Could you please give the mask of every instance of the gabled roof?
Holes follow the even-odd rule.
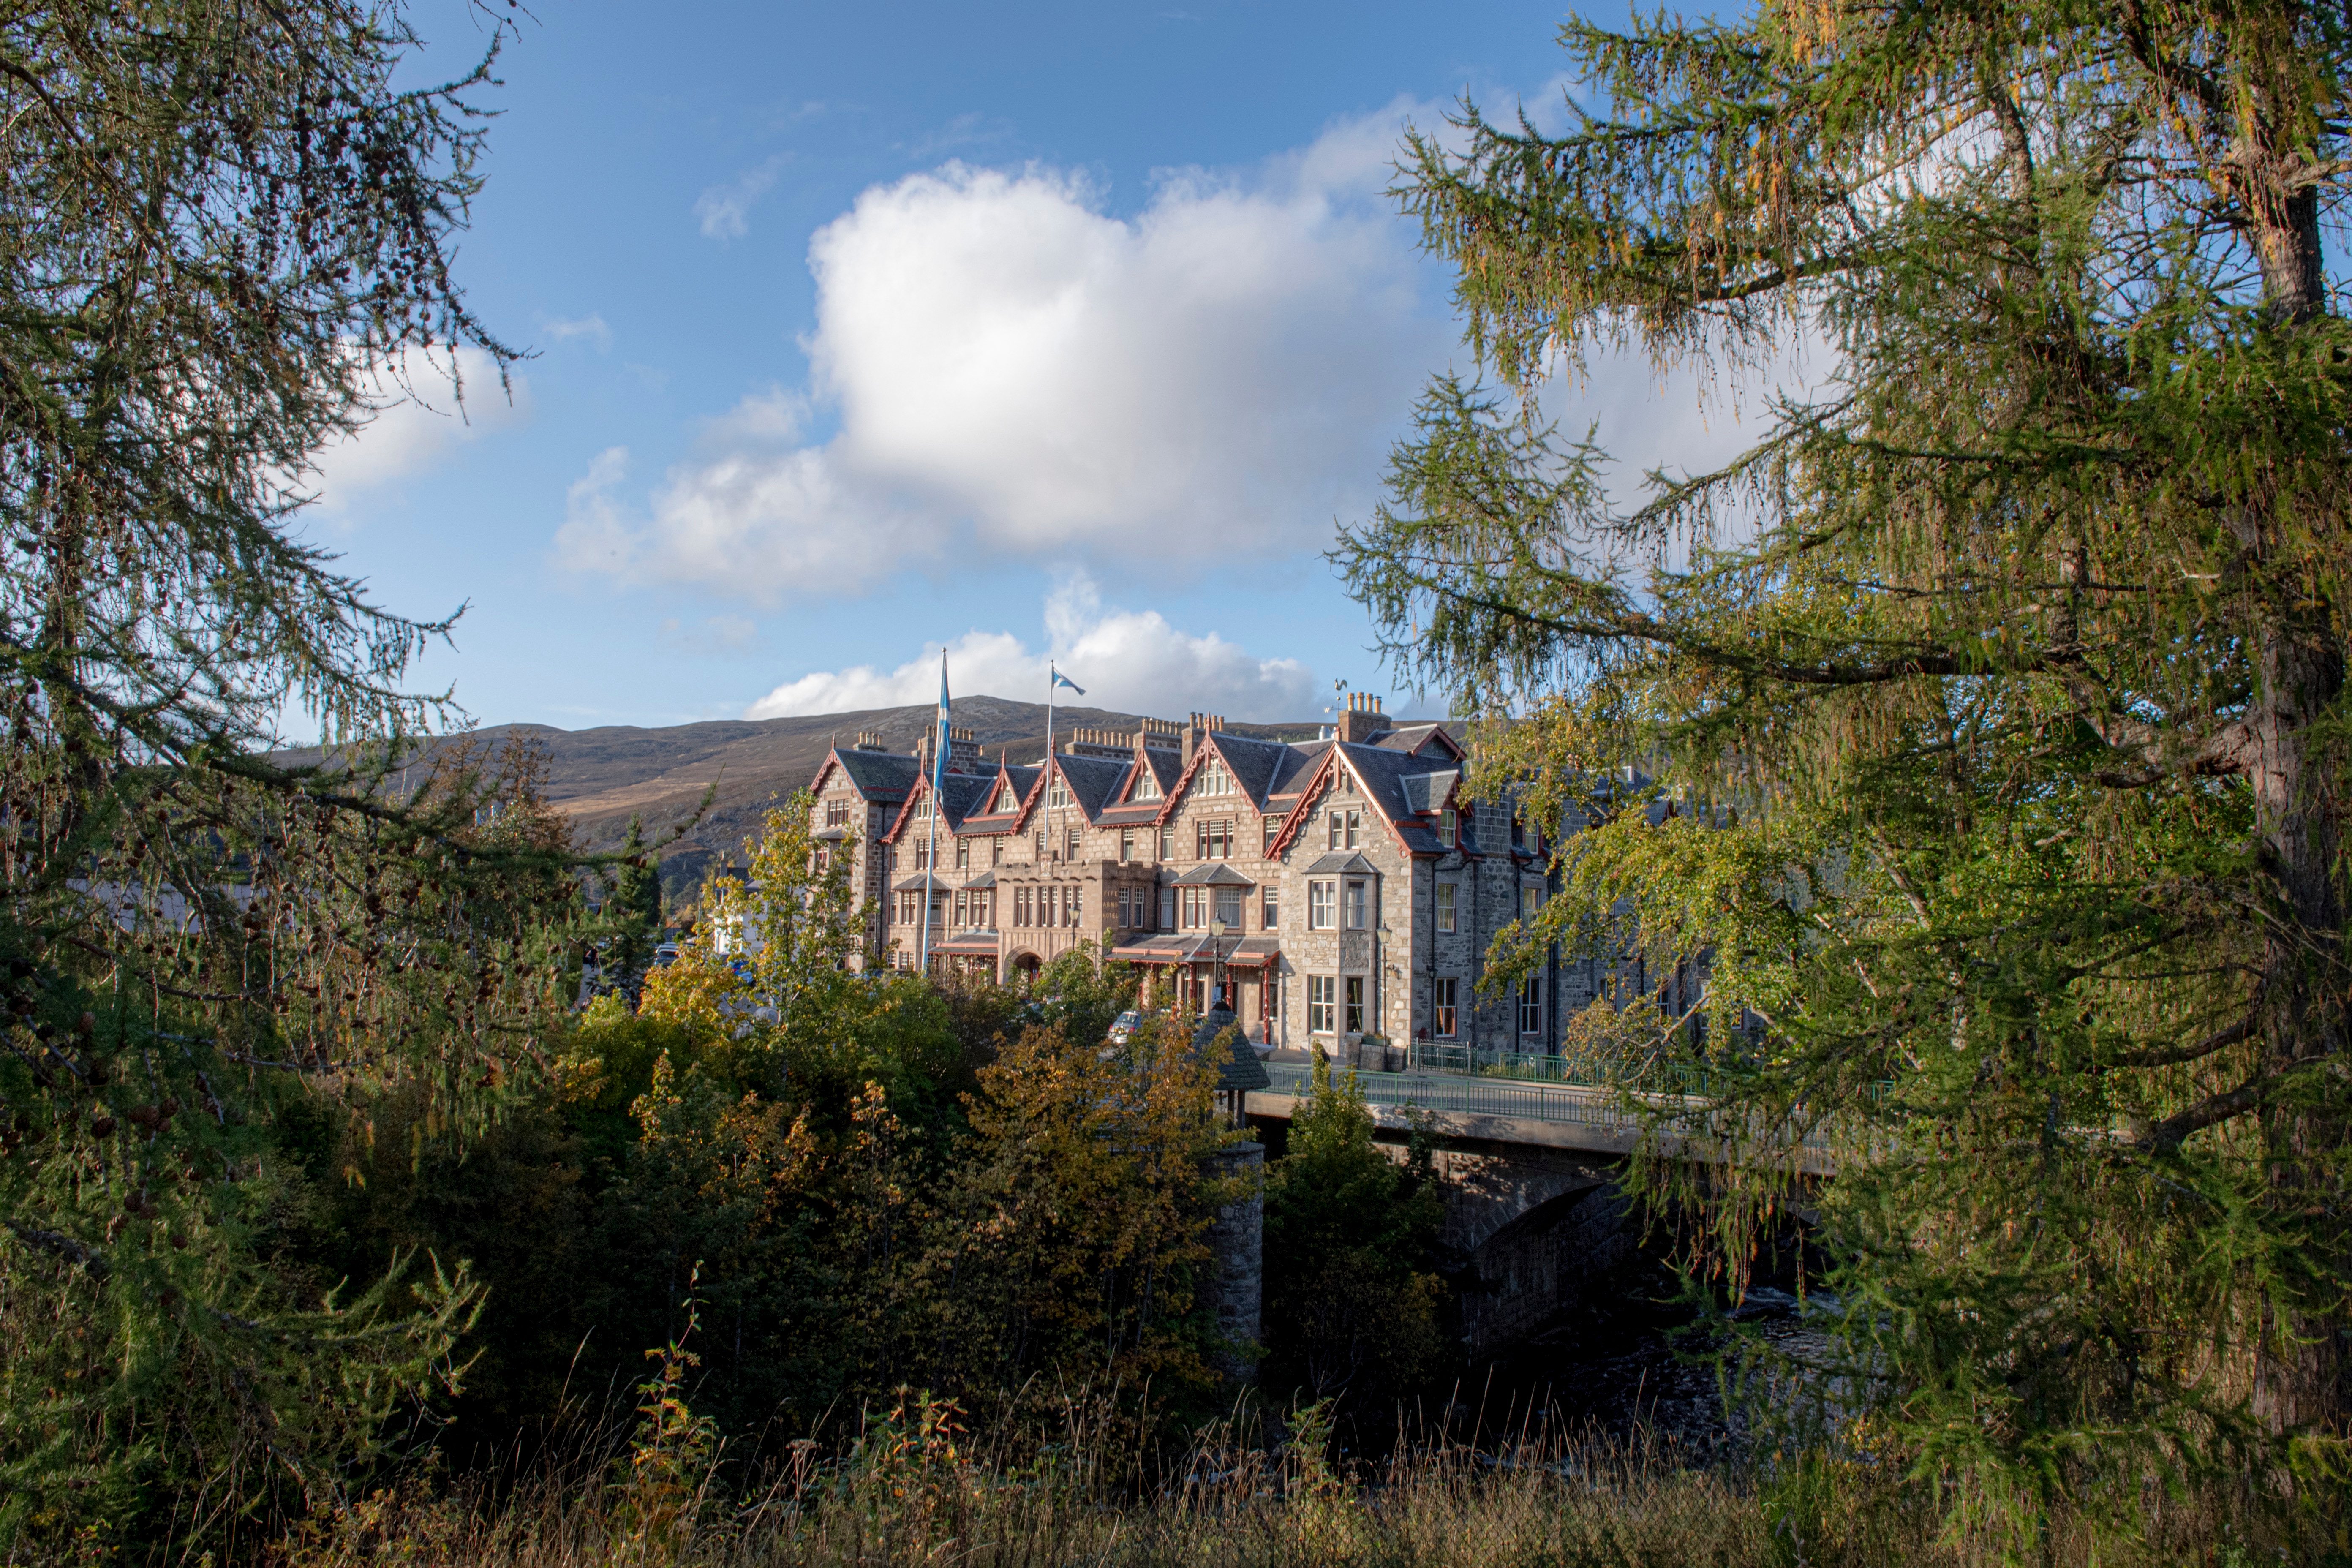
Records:
[[[1281,799],[1294,799],[1333,743],[1326,739],[1312,742],[1292,742],[1285,746],[1280,766],[1271,785],[1270,795]]]
[[[1081,755],[1059,754],[1054,760],[1055,769],[1067,783],[1074,804],[1092,824],[1114,800],[1131,772],[1132,762]]]
[[[946,773],[940,784],[941,825],[952,835],[961,824],[993,794],[997,781],[991,775]],[[931,790],[931,780],[919,777],[908,790],[900,809],[882,837],[884,842],[896,842],[902,829],[916,819],[916,806]]]
[[[1225,763],[1230,775],[1255,806],[1262,806],[1284,766],[1289,748],[1285,742],[1235,735],[1223,731],[1211,731],[1202,744],[1214,747]]]
[[[913,755],[834,747],[810,785],[813,791],[823,789],[828,773],[837,767],[857,793],[871,804],[894,804],[903,800],[907,793],[921,776],[921,763]]]
[[[1298,808],[1324,788],[1342,766],[1362,785],[1365,801],[1409,854],[1433,856],[1445,852],[1431,826],[1421,821],[1422,805],[1414,804],[1416,794],[1425,802],[1431,790],[1428,775],[1452,773],[1457,770],[1433,764],[1438,760],[1366,744],[1332,742],[1324,750],[1318,763],[1288,797],[1295,801],[1290,816],[1270,849],[1275,856],[1286,855],[1306,825],[1307,814]]]
[[[1467,754],[1442,722],[1428,721],[1398,727],[1375,737],[1370,743],[1382,749],[1403,752],[1408,754],[1428,756],[1446,755],[1458,762]]]
[[[1037,766],[1004,764],[988,777],[989,791],[982,797],[980,806],[961,819],[957,826],[960,833],[976,835],[1010,833],[1018,829],[1027,798],[1035,790],[1042,770]],[[1008,785],[1013,789],[1016,805],[1010,810],[997,810],[996,796]]]

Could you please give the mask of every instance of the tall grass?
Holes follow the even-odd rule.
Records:
[[[1404,1443],[1385,1465],[1346,1473],[1328,1463],[1319,1410],[1303,1411],[1278,1446],[1213,1433],[1143,1486],[1131,1464],[1075,1423],[1063,1442],[1010,1449],[971,1442],[950,1405],[915,1399],[866,1426],[844,1456],[821,1461],[812,1445],[795,1444],[751,1490],[720,1488],[723,1455],[694,1472],[647,1456],[646,1429],[614,1459],[550,1463],[520,1487],[434,1486],[422,1475],[300,1528],[271,1554],[289,1568],[506,1563],[523,1568],[932,1564],[975,1568],[1969,1568],[2007,1561],[1998,1544],[1944,1537],[1932,1495],[1862,1446],[1812,1456],[1749,1479],[1683,1466],[1661,1445],[1528,1434],[1501,1447]],[[2081,1520],[2053,1517],[2027,1560],[2050,1568],[2250,1568],[2252,1563],[2329,1562],[2328,1542],[2295,1542],[2225,1488],[2201,1498],[2147,1500],[2136,1540],[2095,1539]]]

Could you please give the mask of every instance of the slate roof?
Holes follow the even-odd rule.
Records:
[[[1088,823],[1096,822],[1114,797],[1130,771],[1131,762],[1062,753],[1055,758],[1057,768],[1069,786],[1074,805],[1084,813]]]
[[[1428,759],[1369,744],[1348,743],[1340,747],[1345,761],[1364,786],[1368,803],[1388,821],[1411,853],[1431,855],[1443,853],[1445,847],[1438,841],[1433,826],[1420,820],[1413,795],[1417,790],[1426,799],[1427,784],[1417,782],[1433,772],[1446,771],[1433,768]]]
[[[1254,880],[1228,864],[1222,861],[1203,863],[1174,878],[1171,886],[1231,886],[1248,887],[1256,885]]]
[[[1443,752],[1457,760],[1465,754],[1462,748],[1442,722],[1425,721],[1398,727],[1375,736],[1370,743],[1384,749],[1417,755]]]
[[[1042,769],[1029,765],[1005,765],[993,774],[986,775],[990,792],[981,797],[981,805],[988,809],[975,811],[958,821],[957,831],[963,834],[998,834],[1011,832],[1018,824],[1023,805],[1034,787]],[[993,809],[993,793],[1010,783],[1015,794],[1016,805],[1009,812]]]
[[[1307,778],[1334,742],[1324,740],[1286,744],[1281,763],[1270,786],[1273,798],[1294,799],[1306,782]]]
[[[1407,801],[1416,812],[1433,812],[1440,809],[1462,776],[1458,769],[1447,769],[1437,772],[1405,775],[1402,780]]]
[[[1359,851],[1341,850],[1327,853],[1307,866],[1305,873],[1308,875],[1330,875],[1340,874],[1369,875],[1376,873],[1377,868]]]
[[[1240,736],[1222,731],[1212,731],[1206,741],[1224,761],[1229,773],[1254,805],[1262,808],[1277,778],[1283,773],[1288,744],[1277,741]]]
[[[961,823],[979,806],[986,804],[998,784],[994,776],[952,773],[944,774],[939,791],[943,826],[951,836],[958,831]],[[912,809],[930,782],[919,777],[909,789],[899,812],[883,836],[885,841],[895,842],[903,828],[917,820]]]
[[[828,763],[837,763],[860,795],[869,801],[878,803],[897,803],[904,800],[908,792],[920,777],[920,761],[912,755],[835,747]]]

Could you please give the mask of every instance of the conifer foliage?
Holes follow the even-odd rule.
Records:
[[[2263,1455],[2284,1495],[2329,1496],[2352,1412],[2347,1040],[2345,661],[2352,344],[2340,310],[2348,37],[2341,9],[2290,4],[1769,4],[1736,21],[1565,27],[1576,88],[1561,135],[1462,110],[1456,134],[1412,140],[1401,192],[1457,282],[1483,380],[1438,380],[1394,460],[1389,504],[1343,538],[1338,559],[1409,676],[1525,721],[1491,743],[1493,769],[1597,824],[1567,842],[1561,897],[1524,936],[1712,958],[1712,1125],[1696,1130],[1737,1157],[1697,1197],[1718,1220],[1714,1264],[1738,1272],[1748,1230],[1825,1161],[1836,1173],[1813,1194],[1856,1390],[1872,1390],[1921,1463],[1965,1505],[2028,1522],[2058,1494],[2119,1508],[2152,1473]],[[1776,363],[1803,343],[1811,384],[1770,404],[1757,443],[1714,472],[1654,476],[1641,504],[1613,500],[1604,451],[1546,424],[1544,397],[1607,351],[1707,381]],[[1653,772],[1673,810],[1638,807],[1620,764]]]
[[[479,1300],[462,1268],[410,1255],[374,1279],[313,1278],[286,1250],[289,1227],[317,1189],[288,1140],[292,1123],[341,1105],[365,1143],[373,1098],[400,1088],[421,1139],[454,1139],[537,1065],[540,1034],[566,1005],[572,878],[562,824],[541,804],[531,760],[456,746],[420,764],[402,742],[443,710],[400,686],[407,661],[439,627],[385,612],[294,530],[315,453],[358,428],[409,373],[513,359],[467,312],[448,269],[448,244],[475,190],[488,64],[443,87],[395,88],[392,78],[415,42],[398,7],[299,0],[282,5],[68,3],[13,8],[0,22],[0,710],[8,737],[0,773],[0,1535],[15,1552],[58,1542],[209,1541],[262,1507],[333,1496],[397,1408],[457,1377],[449,1352]],[[306,724],[337,748],[332,767],[291,770],[269,760],[282,722]]]

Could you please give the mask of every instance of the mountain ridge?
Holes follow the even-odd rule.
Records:
[[[546,797],[572,822],[575,842],[589,852],[610,850],[623,842],[631,816],[642,816],[648,838],[659,839],[688,818],[706,790],[717,785],[710,810],[662,854],[661,879],[667,897],[677,898],[699,881],[713,865],[740,863],[744,840],[757,833],[765,810],[809,784],[832,746],[873,730],[891,752],[910,752],[936,718],[935,705],[924,704],[761,720],[718,720],[663,727],[604,726],[572,731],[526,721],[472,731],[478,742],[531,744],[546,758]],[[990,766],[1007,754],[1015,763],[1035,763],[1045,754],[1046,706],[982,695],[956,700],[953,722],[971,731]],[[1102,708],[1055,705],[1055,734],[1079,727],[1132,731],[1143,716]],[[1234,733],[1285,739],[1312,738],[1321,731],[1320,720],[1284,723],[1228,723]]]

